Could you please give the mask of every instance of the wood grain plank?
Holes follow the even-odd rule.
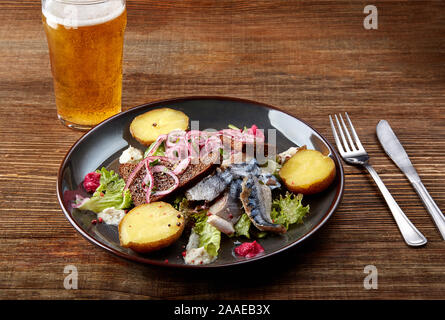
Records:
[[[405,212],[430,241],[425,248],[413,249],[406,247],[386,206],[371,178],[358,168],[345,165],[346,187],[342,203],[327,225],[305,244],[277,257],[263,262],[256,269],[240,268],[219,273],[205,272],[199,274],[132,264],[113,256],[84,240],[65,219],[58,205],[55,190],[58,168],[65,154],[82,133],[67,129],[57,122],[47,45],[41,22],[40,0],[11,1],[0,2],[0,158],[0,277],[0,298],[17,299],[296,299],[441,299],[445,296],[445,245],[409,183],[382,150],[375,135],[375,127],[380,119],[388,119],[406,149],[425,184],[440,207],[445,209],[445,41],[445,3],[441,1],[374,1],[379,10],[379,30],[366,31],[362,28],[364,1],[288,1],[244,0],[128,1],[128,22],[124,48],[123,104],[126,109],[154,100],[193,95],[220,95],[251,99],[274,105],[310,123],[332,142],[332,134],[328,124],[328,115],[345,111],[350,114],[376,169]],[[379,290],[363,289],[364,265],[376,265],[379,271]],[[79,290],[65,290],[63,268],[69,264],[75,265],[79,272]],[[265,277],[264,270],[274,270]]]

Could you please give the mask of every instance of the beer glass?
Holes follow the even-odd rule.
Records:
[[[42,18],[48,44],[58,117],[62,123],[72,128],[87,130],[109,117],[121,112],[123,41],[127,18],[125,0],[42,0]]]

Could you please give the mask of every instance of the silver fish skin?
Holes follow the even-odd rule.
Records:
[[[207,219],[207,223],[208,223],[213,226],[221,232],[226,234],[230,236],[234,234],[235,232],[234,226],[231,222],[224,219],[219,216],[212,214]]]
[[[206,177],[194,186],[186,191],[185,195],[188,200],[195,201],[204,201],[211,202],[219,197],[226,189],[230,185],[232,197],[238,199],[241,192],[241,180],[248,175],[253,175],[259,178],[261,182],[272,190],[281,186],[276,177],[271,174],[263,172],[258,165],[257,160],[253,158],[247,162],[233,164],[222,170],[218,168],[215,174]]]
[[[237,223],[241,216],[244,212],[241,204],[239,200],[239,196],[241,189],[239,193],[231,189],[236,189],[236,183],[235,181],[230,185],[230,190],[225,192],[222,197],[215,201],[215,203],[209,208],[208,212],[213,215],[216,215],[228,221],[233,224],[233,225]]]
[[[259,179],[263,184],[268,186],[272,190],[281,187],[281,184],[273,174],[267,172],[263,172],[263,171],[259,166],[257,160],[253,158],[247,162],[238,164],[233,164],[228,167],[235,179],[240,178],[242,179],[248,175],[252,174],[259,178]]]
[[[232,182],[233,178],[232,173],[228,170],[222,171],[217,169],[217,172],[213,175],[206,177],[194,186],[186,191],[185,195],[188,200],[195,201],[206,201],[210,202],[216,199],[228,186]]]
[[[263,173],[258,176],[259,179],[263,184],[264,185],[268,186],[271,190],[282,187],[281,186],[281,184],[276,177],[272,174],[263,172]]]
[[[235,179],[241,178],[241,179],[245,177],[250,174],[257,176],[261,174],[261,171],[255,158],[253,158],[247,162],[235,164],[233,164],[228,167],[230,171]]]
[[[268,231],[278,233],[286,233],[286,229],[283,225],[273,223],[270,216],[272,204],[272,196],[270,188],[261,184],[256,176],[250,174],[243,179],[242,190],[240,197],[242,203],[245,211],[256,228],[261,231]]]

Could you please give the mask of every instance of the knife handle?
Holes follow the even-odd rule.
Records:
[[[425,207],[431,216],[439,231],[443,239],[445,240],[445,218],[443,214],[428,192],[427,190],[421,181],[412,182],[412,184],[422,201]]]
[[[364,165],[369,172],[375,181],[388,205],[399,229],[401,234],[405,241],[409,246],[419,246],[423,245],[427,243],[427,239],[423,235],[412,223],[404,213],[392,196],[377,173],[369,163]]]

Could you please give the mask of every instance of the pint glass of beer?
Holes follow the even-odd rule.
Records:
[[[126,7],[125,0],[42,0],[43,25],[47,36],[58,116],[62,123],[70,127],[82,130],[87,130],[107,118],[121,112],[123,39],[126,22]]]

